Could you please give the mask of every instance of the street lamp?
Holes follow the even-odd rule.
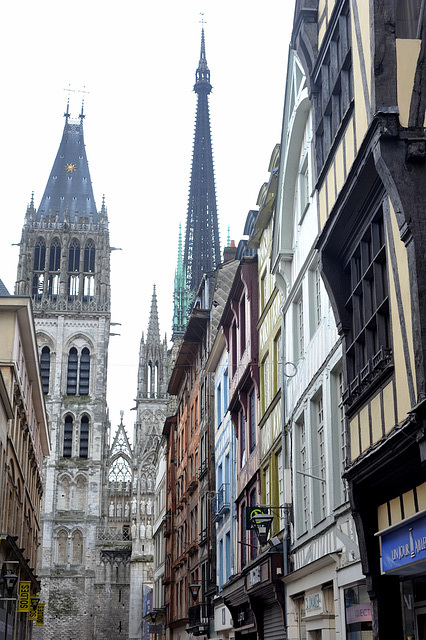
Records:
[[[36,611],[38,604],[40,600],[40,598],[36,596],[31,596],[30,600],[33,611]]]
[[[257,514],[251,518],[251,522],[254,530],[258,538],[259,542],[261,546],[265,545],[267,541],[274,516],[269,514],[259,513],[261,514]]]
[[[201,586],[200,584],[190,584],[189,587],[194,603],[195,603],[198,597],[198,594],[200,590]]]
[[[3,574],[0,579],[0,584],[1,584],[5,587],[8,594],[11,597],[15,586],[17,582],[18,578],[18,576],[12,572],[13,571],[8,570],[8,573]]]

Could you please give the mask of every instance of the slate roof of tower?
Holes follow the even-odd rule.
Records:
[[[74,216],[92,218],[95,223],[98,218],[84,142],[83,127],[83,112],[77,120],[71,120],[67,105],[67,110],[65,114],[65,124],[61,141],[45,190],[36,214],[36,220],[40,220],[41,216],[58,216],[59,222],[64,221],[65,213],[69,211],[70,221],[75,220]]]
[[[0,280],[0,296],[9,296],[10,294],[6,287],[1,279]]]

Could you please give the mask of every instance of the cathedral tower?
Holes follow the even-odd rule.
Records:
[[[110,329],[110,248],[107,213],[104,201],[99,212],[95,204],[83,137],[83,108],[77,120],[71,119],[67,105],[63,134],[47,185],[39,206],[35,209],[33,197],[27,210],[21,238],[16,293],[32,297],[41,364],[42,378],[51,435],[51,454],[44,464],[44,492],[41,519],[41,543],[38,572],[42,585],[41,597],[45,602],[45,627],[34,627],[35,636],[44,640],[60,638],[87,640],[108,638],[103,631],[97,628],[96,581],[96,550],[97,534],[101,519],[102,465],[108,428],[106,396],[107,376],[107,358]]]
[[[206,59],[204,29],[202,29],[201,40],[201,50],[199,63],[196,73],[196,79],[194,90],[198,96],[193,151],[184,252],[184,267],[186,271],[186,282],[190,295],[190,304],[200,283],[203,274],[213,270],[221,262],[215,187],[213,157],[210,124],[208,97],[212,89],[210,82],[210,73]]]
[[[162,432],[167,413],[168,360],[169,356],[166,337],[162,340],[160,336],[156,289],[154,284],[147,334],[141,337],[138,372],[138,383],[136,401],[136,418],[134,440],[132,504],[132,553],[130,591],[129,639],[139,640],[144,623],[142,618],[143,608],[143,599],[148,589],[152,589],[154,580],[154,545],[153,536],[156,466],[156,452]]]

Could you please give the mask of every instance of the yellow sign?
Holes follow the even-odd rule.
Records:
[[[18,612],[24,612],[28,613],[31,609],[30,596],[31,581],[20,581],[19,586],[19,601]]]
[[[29,612],[28,613],[28,620],[36,621],[37,617],[36,615],[37,613],[37,609],[35,609],[32,607],[31,607]]]
[[[39,603],[37,607],[36,614],[36,626],[43,626],[44,624],[44,617],[45,603]]]

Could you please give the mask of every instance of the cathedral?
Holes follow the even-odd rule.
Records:
[[[152,531],[154,486],[153,454],[166,415],[168,360],[166,339],[160,340],[156,292],[154,287],[147,336],[141,338],[134,442],[130,441],[123,423],[123,414],[116,433],[112,435],[106,402],[108,349],[110,332],[110,246],[107,211],[104,200],[99,211],[95,203],[84,142],[83,109],[76,119],[72,119],[67,105],[63,134],[41,202],[36,209],[33,196],[27,210],[21,239],[16,294],[32,298],[40,357],[43,387],[51,435],[51,455],[45,459],[38,574],[41,584],[41,598],[46,604],[45,626],[34,628],[35,636],[45,639],[56,638],[108,640],[117,637],[140,638],[143,627],[142,598],[152,585],[153,563]]]

